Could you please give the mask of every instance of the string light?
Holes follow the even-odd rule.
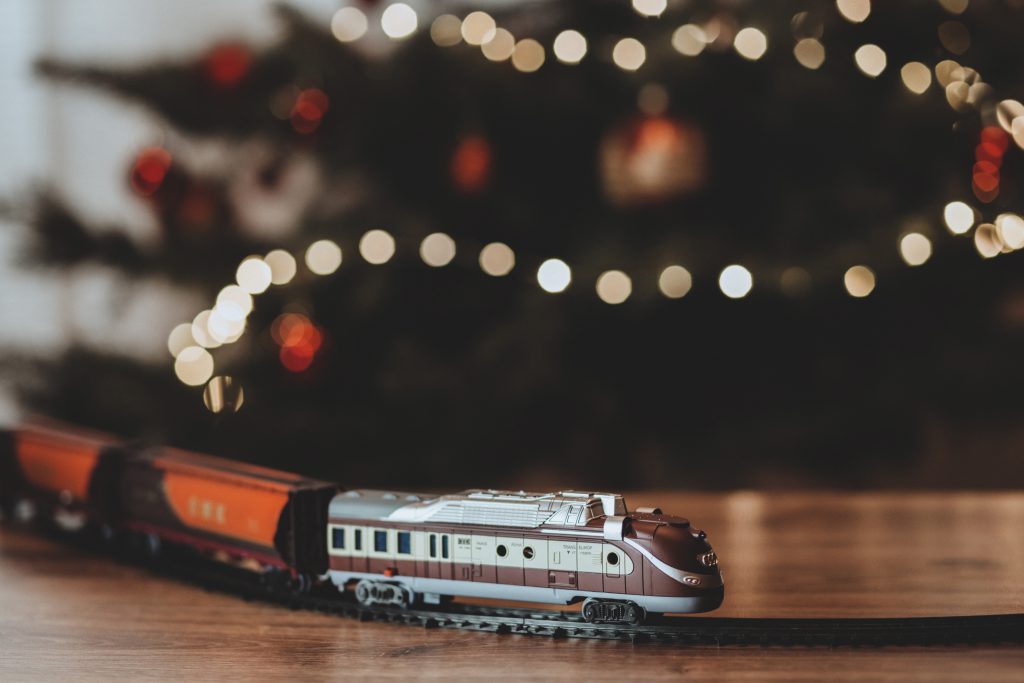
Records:
[[[612,54],[613,62],[619,67],[624,70],[631,71],[635,71],[641,67],[646,59],[646,49],[640,41],[630,37],[621,39],[615,44]]]
[[[722,292],[728,297],[734,299],[744,298],[751,290],[753,285],[752,273],[743,266],[734,264],[724,268],[719,277],[719,286]]]
[[[620,304],[627,300],[632,292],[632,283],[630,278],[623,272],[619,270],[613,270],[602,273],[599,277],[596,284],[596,290],[600,299],[606,303],[614,305]]]
[[[208,330],[208,322],[213,310],[208,310],[202,311],[195,316],[191,325],[191,334],[197,345],[207,348],[216,348],[222,344],[211,336]]]
[[[242,289],[251,294],[258,294],[263,292],[270,286],[272,279],[272,272],[270,266],[258,257],[249,257],[241,262],[236,272],[236,281]]]
[[[809,69],[816,70],[825,62],[825,49],[823,44],[815,38],[806,38],[797,42],[793,49],[794,56],[801,65]]]
[[[565,290],[569,285],[571,281],[571,271],[568,265],[562,260],[553,258],[544,261],[538,269],[537,274],[537,281],[541,288],[550,293],[559,293]]]
[[[418,18],[414,9],[402,2],[389,5],[383,12],[381,16],[381,27],[385,34],[390,38],[398,40],[406,38],[414,33],[418,24]]]
[[[275,285],[284,285],[291,281],[297,272],[296,259],[288,252],[281,249],[271,250],[264,258],[264,261],[271,270],[271,283]]]
[[[977,250],[980,255],[985,258],[993,258],[1002,253],[1004,246],[995,225],[990,223],[986,223],[978,226],[974,234],[974,243]]]
[[[1003,213],[996,218],[995,225],[1002,242],[1009,248],[1014,250],[1024,248],[1024,220],[1019,215],[1008,213]]]
[[[511,58],[513,66],[519,71],[525,73],[531,73],[536,71],[541,68],[545,59],[545,55],[543,46],[535,40],[527,38],[516,43],[514,51]]]
[[[944,9],[952,14],[960,15],[968,8],[969,0],[938,0]]]
[[[867,296],[874,290],[876,282],[874,272],[867,267],[862,265],[858,265],[852,267],[847,270],[844,276],[844,284],[847,291],[850,295],[856,298],[862,298]]]
[[[203,401],[208,410],[214,413],[219,413],[227,411],[236,412],[241,408],[244,402],[244,393],[242,388],[232,377],[224,376],[217,376],[209,380],[204,390]]]
[[[462,40],[461,29],[462,23],[456,16],[449,14],[442,14],[435,19],[431,24],[430,33],[431,38],[436,45],[443,47],[451,47],[459,44]]]
[[[733,45],[738,54],[748,60],[755,61],[761,58],[765,53],[767,49],[767,36],[757,28],[747,27],[740,30],[735,36]]]
[[[228,285],[219,292],[214,309],[224,318],[230,320],[244,319],[253,310],[254,300],[250,294],[237,285]]]
[[[881,74],[885,69],[887,62],[886,54],[879,46],[872,44],[865,44],[858,48],[854,55],[855,62],[860,70],[866,75],[873,78]]]
[[[488,14],[482,11],[475,11],[468,14],[461,24],[461,35],[467,44],[478,46],[482,45],[490,40],[494,37],[497,28],[495,20]]]
[[[349,6],[339,9],[333,16],[331,22],[331,30],[335,38],[342,42],[351,42],[359,39],[365,34],[368,28],[367,16],[358,8]]]
[[[361,255],[369,264],[380,265],[386,263],[391,259],[395,252],[396,247],[394,238],[388,232],[378,229],[367,231],[361,238],[358,247]]]
[[[964,202],[960,201],[954,201],[947,204],[944,209],[943,215],[944,221],[947,227],[953,234],[958,235],[966,233],[974,224],[975,219],[974,210]]]
[[[312,243],[305,252],[305,263],[310,271],[318,275],[328,275],[336,271],[341,265],[343,258],[342,250],[336,243],[328,239],[323,239]]]
[[[553,51],[557,59],[566,64],[574,65],[579,63],[584,57],[587,51],[587,42],[584,36],[576,30],[569,29],[561,31],[556,37],[553,43]]]
[[[866,20],[870,14],[871,10],[870,0],[836,0],[837,9],[843,18],[853,23],[860,23]]]
[[[420,255],[424,263],[432,267],[441,267],[447,265],[454,259],[456,252],[456,245],[453,239],[447,234],[438,232],[429,235],[422,240],[420,247]]]
[[[910,266],[919,266],[925,263],[932,255],[932,246],[931,242],[925,235],[918,233],[909,233],[901,238],[899,246],[901,255],[904,261]]]
[[[901,68],[901,79],[908,90],[915,94],[922,94],[928,89],[931,84],[932,79],[931,72],[925,64],[918,62],[909,62]]]
[[[701,27],[693,24],[687,24],[677,28],[673,33],[671,41],[673,48],[682,55],[692,57],[699,55],[704,49],[708,41],[704,31]]]
[[[514,268],[515,262],[515,256],[513,251],[508,245],[498,242],[487,244],[481,251],[479,257],[479,264],[481,268],[486,274],[497,277],[505,276]]]
[[[690,273],[683,267],[679,265],[671,265],[664,269],[659,276],[658,283],[659,288],[663,295],[671,299],[678,299],[684,297],[690,290],[692,286],[692,278]]]

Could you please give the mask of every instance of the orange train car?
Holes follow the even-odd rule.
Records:
[[[338,490],[334,484],[216,457],[165,448],[141,452],[125,461],[119,495],[127,527],[144,534],[155,542],[180,542],[201,550],[224,553],[231,557],[253,559],[266,567],[286,570],[297,576],[314,577],[327,571],[326,540],[302,538],[305,530],[325,527],[329,502]]]

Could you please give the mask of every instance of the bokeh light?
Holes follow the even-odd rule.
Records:
[[[640,68],[646,60],[646,50],[643,44],[635,38],[623,38],[616,43],[613,49],[612,56],[614,63],[623,70],[634,71]]]
[[[252,311],[254,303],[252,296],[238,285],[230,285],[223,288],[218,294],[216,301],[215,308],[223,318],[231,320],[242,320]]]
[[[885,69],[887,64],[887,58],[885,53],[879,46],[872,44],[865,44],[858,48],[854,55],[855,62],[860,70],[866,75],[870,77],[876,77],[882,73]]]
[[[241,288],[251,294],[258,294],[264,292],[270,285],[272,281],[272,272],[270,266],[258,257],[251,257],[242,261],[236,272],[236,281]]]
[[[467,15],[461,25],[461,36],[468,44],[478,46],[482,45],[493,38],[497,28],[495,20],[488,14],[482,11],[474,11]]]
[[[632,292],[632,283],[630,278],[623,272],[619,270],[613,270],[602,273],[599,277],[596,284],[596,290],[600,299],[606,303],[614,305],[620,304],[627,300]]]
[[[919,266],[928,261],[932,254],[932,243],[926,236],[920,233],[913,232],[905,235],[900,240],[899,247],[901,256],[906,263],[910,266]]]
[[[931,84],[932,78],[931,72],[927,66],[920,62],[909,62],[901,68],[901,77],[904,84],[912,93],[919,94],[925,93]]]
[[[191,325],[191,334],[197,345],[207,348],[218,348],[222,343],[218,341],[209,333],[208,325],[212,310],[203,310],[195,316]]]
[[[968,205],[961,201],[954,201],[947,204],[944,209],[943,215],[944,221],[948,229],[954,234],[960,235],[966,233],[974,225],[975,217],[974,210]]]
[[[536,71],[541,68],[545,60],[545,54],[543,46],[535,40],[527,38],[516,43],[511,59],[513,66],[519,71],[525,73],[531,73]]]
[[[275,285],[281,285],[286,284],[293,279],[297,271],[297,266],[295,258],[288,252],[282,249],[278,249],[270,252],[264,257],[264,261],[271,270],[271,282]]]
[[[342,42],[351,42],[359,39],[366,33],[368,26],[367,16],[357,7],[348,6],[340,9],[334,14],[331,23],[331,30],[336,39]]]
[[[678,27],[673,33],[671,41],[674,49],[681,54],[685,56],[698,56],[704,49],[708,41],[706,36],[702,28],[694,24],[688,24]]]
[[[341,265],[343,258],[342,250],[336,243],[328,239],[323,239],[312,243],[307,249],[305,255],[305,262],[309,270],[318,275],[327,275],[336,271]]]
[[[571,281],[571,271],[568,265],[562,260],[553,258],[547,260],[542,263],[537,272],[537,280],[541,288],[550,293],[559,293],[565,290],[569,285]]]
[[[358,247],[360,253],[364,260],[371,264],[380,265],[388,262],[395,255],[396,246],[395,241],[391,234],[383,230],[375,229],[365,233],[360,240]]]
[[[556,37],[553,43],[553,51],[557,59],[566,64],[577,64],[585,57],[587,50],[587,42],[584,36],[576,30],[569,29],[561,31]]]
[[[233,378],[228,376],[215,376],[207,382],[203,395],[204,404],[212,413],[236,412],[241,408],[244,402],[244,392],[241,385]]]
[[[292,372],[301,372],[309,368],[321,346],[323,341],[323,335],[319,328],[304,315],[296,313],[286,313],[276,318],[271,327],[271,336],[280,347],[279,352],[279,360],[286,369]]]
[[[515,262],[515,256],[513,250],[506,244],[499,242],[495,242],[487,245],[481,250],[479,257],[479,263],[481,268],[486,274],[497,277],[505,276],[514,268]]]
[[[994,224],[988,223],[978,225],[974,234],[974,244],[979,254],[985,258],[994,258],[1004,251],[1004,245]]]
[[[199,386],[205,384],[213,374],[214,362],[211,354],[205,349],[199,346],[189,346],[182,350],[176,358],[174,367],[177,378],[183,383],[189,386]]]
[[[848,293],[855,298],[862,298],[868,296],[874,290],[876,282],[875,275],[871,269],[862,265],[858,265],[852,267],[847,270],[844,276],[844,285]]]
[[[458,17],[451,14],[441,14],[431,23],[430,36],[435,44],[442,47],[450,47],[459,44],[462,40],[461,30],[462,24]]]
[[[825,60],[825,49],[823,44],[815,38],[804,38],[796,43],[793,50],[794,56],[799,63],[806,68],[814,70],[819,68]]]
[[[748,60],[755,61],[761,58],[765,53],[767,49],[767,36],[757,28],[747,27],[740,30],[735,36],[733,45],[738,54]]]
[[[724,268],[719,277],[719,286],[722,292],[730,298],[736,299],[744,297],[751,291],[753,284],[752,274],[744,266],[733,264]]]
[[[690,290],[692,286],[692,277],[689,271],[681,265],[671,265],[662,270],[659,276],[658,283],[659,289],[664,296],[673,299],[678,299],[684,297]]]
[[[492,38],[481,46],[481,50],[486,59],[497,62],[504,61],[511,57],[515,49],[515,38],[509,31],[503,28],[497,28]]]
[[[167,346],[171,356],[176,358],[185,347],[196,345],[196,342],[192,334],[192,323],[181,323],[173,328],[168,337]]]
[[[845,19],[853,23],[860,23],[866,20],[870,14],[871,10],[870,0],[836,0],[836,5],[839,12]]]
[[[792,266],[784,269],[780,276],[779,283],[781,291],[787,296],[794,298],[805,296],[811,290],[812,284],[812,278],[809,272],[804,268],[797,266]]]
[[[667,0],[632,0],[632,5],[635,11],[644,16],[653,17],[659,16],[667,9]]]
[[[380,18],[382,30],[391,39],[403,39],[413,34],[417,28],[418,20],[416,12],[408,5],[404,3],[394,3],[385,8]]]
[[[1011,213],[1003,213],[998,216],[995,223],[999,236],[1003,243],[1009,248],[1014,250],[1024,248],[1024,220],[1019,215]]]
[[[429,235],[422,240],[420,247],[420,255],[423,261],[428,265],[434,267],[441,267],[449,264],[454,258],[456,254],[456,245],[454,240],[448,235],[444,233],[438,232]]]

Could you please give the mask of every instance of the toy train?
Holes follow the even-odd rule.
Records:
[[[543,494],[475,489],[449,495],[403,493],[373,490],[342,490],[328,482],[177,449],[134,447],[105,435],[38,423],[3,433],[0,443],[0,506],[20,520],[42,519],[70,532],[95,531],[110,542],[131,542],[156,559],[169,547],[240,566],[293,591],[305,591],[318,584],[353,591],[358,602],[408,607],[418,602],[436,604],[455,597],[571,604],[582,602],[582,615],[590,622],[638,624],[649,615],[711,611],[722,603],[724,587],[716,556],[702,531],[692,529],[688,521],[649,507],[628,511],[621,495],[569,491]]]

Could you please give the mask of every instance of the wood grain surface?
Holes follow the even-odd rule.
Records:
[[[145,679],[216,680],[238,678],[261,680],[365,678],[531,678],[569,680],[986,680],[1024,681],[1024,647],[1013,645],[867,648],[735,647],[690,647],[487,634],[369,623],[249,602],[185,585],[5,526],[0,532],[0,681]],[[720,616],[880,616],[972,614],[1024,612],[1024,493],[846,494],[700,494],[647,492],[626,497],[630,505],[654,505],[690,517],[697,528],[705,528],[722,561],[728,590]]]

